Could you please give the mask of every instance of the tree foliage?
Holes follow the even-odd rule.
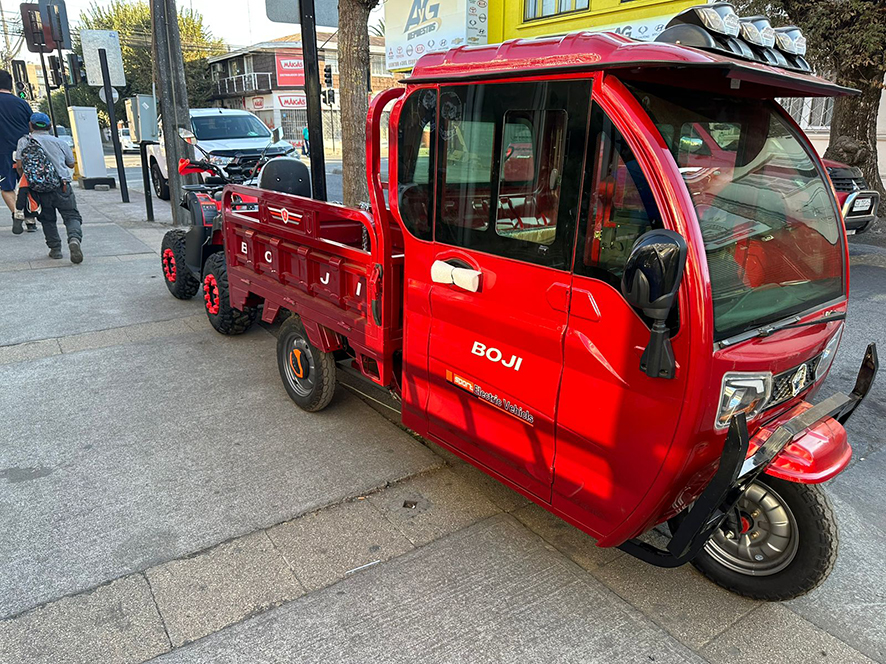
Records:
[[[121,100],[114,106],[118,120],[125,118],[123,100],[136,94],[152,94],[153,88],[151,13],[149,3],[143,0],[113,0],[108,3],[93,2],[80,16],[80,29],[115,30],[119,33],[127,85],[119,91]],[[223,42],[213,37],[199,12],[181,7],[178,16],[189,101],[195,108],[205,104],[209,96],[211,85],[206,58],[226,52]],[[85,82],[69,91],[73,105],[95,106],[100,109],[99,116],[102,125],[107,127],[107,115],[98,96],[98,88],[89,88]],[[68,124],[59,119],[68,117],[63,92],[57,91],[53,96],[53,109],[60,124]],[[74,35],[74,51],[82,56],[82,48],[78,36]],[[45,111],[47,107],[45,99],[40,106]]]
[[[836,100],[831,125],[830,145],[826,156],[861,167],[871,185],[883,192],[883,185],[878,172],[876,141],[877,114],[886,76],[886,2],[882,0],[736,0],[734,4],[741,15],[756,13],[769,16],[774,25],[793,24],[799,26],[807,38],[809,59],[814,68],[842,85],[858,89],[862,94],[852,97],[841,97]]]

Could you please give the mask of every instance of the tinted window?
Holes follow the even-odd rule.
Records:
[[[195,116],[190,119],[194,133],[198,139],[203,141],[246,138],[270,138],[270,132],[264,124],[253,115],[232,115],[219,113],[218,115]]]
[[[592,111],[588,177],[589,209],[586,222],[582,224],[579,234],[576,267],[578,273],[599,278],[618,288],[626,260],[636,239],[649,230],[661,227],[661,218],[648,182],[625,139],[599,107],[595,105]]]
[[[430,240],[432,236],[431,216],[433,195],[437,101],[436,90],[419,90],[408,97],[403,103],[398,128],[398,206],[402,220],[408,231],[417,237]]]
[[[590,81],[450,86],[441,89],[439,145],[437,218],[434,238],[439,242],[563,269],[570,266],[578,201],[590,86]]]

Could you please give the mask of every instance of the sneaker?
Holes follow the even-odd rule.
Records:
[[[49,257],[53,259],[60,259],[64,257],[60,248],[51,248],[49,253]]]
[[[13,221],[12,232],[17,235],[23,233],[23,219],[13,215]]]
[[[37,231],[37,224],[35,223],[26,223],[26,231],[29,233],[33,233]]]
[[[83,259],[83,255],[80,244],[80,241],[76,239],[71,239],[69,243],[70,258],[72,263],[77,264],[81,263]]]

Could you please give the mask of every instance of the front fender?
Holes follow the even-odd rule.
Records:
[[[807,484],[821,483],[830,480],[845,469],[851,458],[852,451],[845,428],[834,418],[828,417],[806,430],[802,435],[788,443],[765,470],[766,474],[783,480]],[[751,438],[749,446],[749,456],[753,455],[757,450],[781,424],[810,409],[812,405],[806,402],[802,402],[762,428]]]

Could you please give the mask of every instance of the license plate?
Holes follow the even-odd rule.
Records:
[[[872,199],[868,198],[863,199],[857,199],[854,203],[852,208],[852,212],[862,212],[867,211],[871,208],[872,204]]]

